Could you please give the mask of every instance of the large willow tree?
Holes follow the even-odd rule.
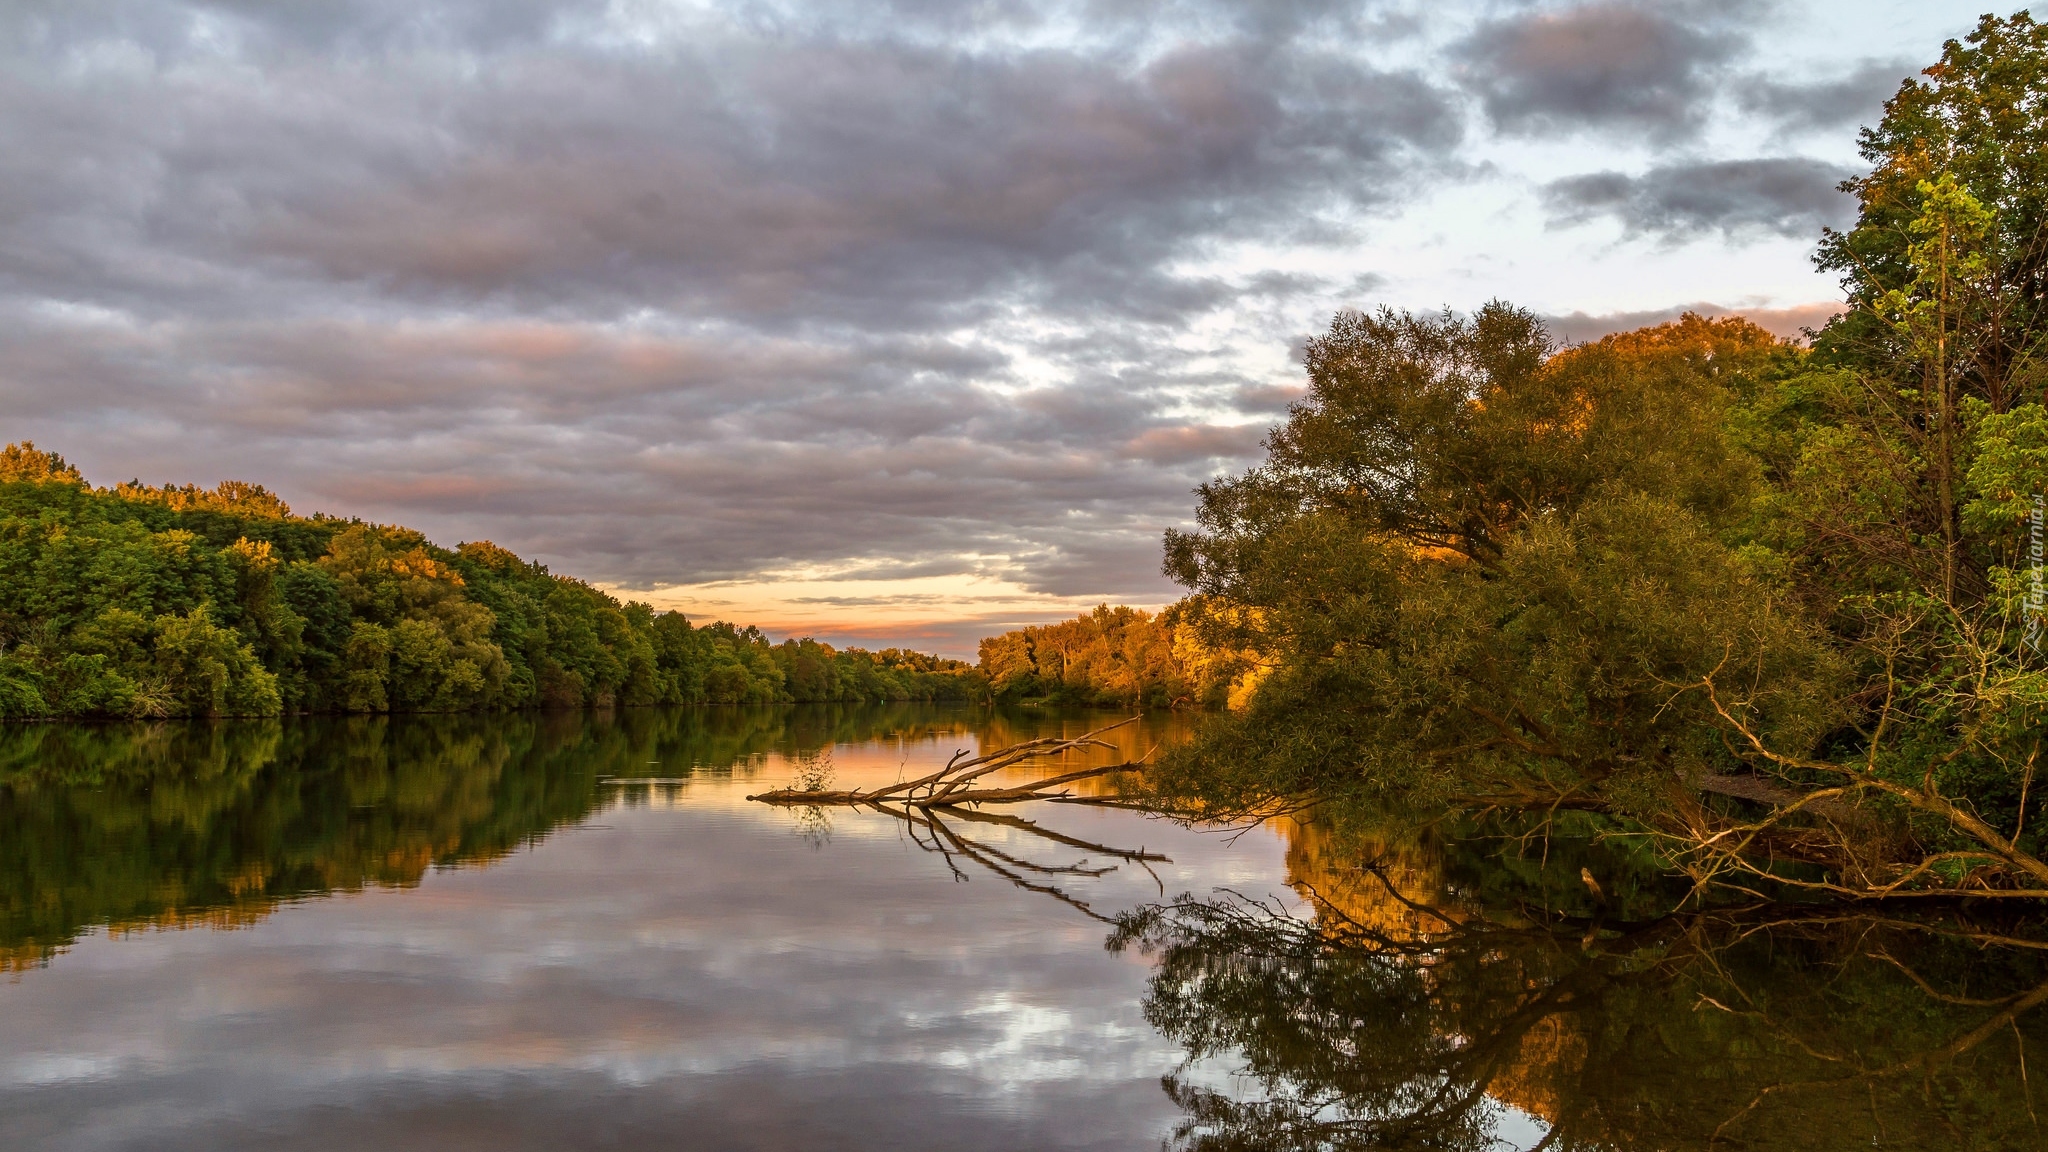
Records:
[[[1846,272],[1849,309],[1807,350],[1737,320],[1686,320],[1560,351],[1531,314],[1495,302],[1470,317],[1343,313],[1308,349],[1309,393],[1270,436],[1263,466],[1202,488],[1197,532],[1168,534],[1166,572],[1195,592],[1183,610],[1215,645],[1251,652],[1265,673],[1249,703],[1168,762],[1158,786],[1178,804],[1222,814],[1339,800],[1432,813],[1579,810],[1644,839],[1695,880],[1866,897],[1969,891],[2048,897],[2039,780],[2048,715],[2029,520],[2048,485],[2048,418],[2042,408],[2044,180],[2048,167],[2048,34],[2025,14],[1985,23],[1896,96],[1864,142],[1874,171],[1849,185],[1862,204],[1856,227],[1825,238],[1819,262]]]

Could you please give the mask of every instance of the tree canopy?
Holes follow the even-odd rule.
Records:
[[[718,623],[697,628],[680,614],[620,601],[582,581],[556,575],[486,540],[442,549],[411,529],[322,516],[299,517],[261,485],[230,481],[211,489],[129,483],[96,490],[59,455],[22,442],[0,450],[0,717],[142,717],[330,712],[448,711],[682,703],[753,703],[980,698],[980,676],[965,663],[899,651],[837,650],[809,639],[773,644],[757,629]]]
[[[1559,348],[1531,313],[1497,301],[1466,317],[1344,312],[1306,350],[1309,391],[1268,439],[1265,464],[1201,488],[1197,530],[1167,533],[1165,571],[1193,593],[1178,611],[1210,649],[1246,652],[1256,690],[1166,762],[1160,798],[1198,812],[1244,814],[1330,801],[1395,805],[1417,813],[1527,812],[1645,839],[1697,884],[1858,896],[1995,891],[2048,897],[2037,774],[2048,720],[2034,527],[2048,479],[2042,262],[2048,122],[2048,34],[2025,14],[1985,22],[1892,100],[1863,143],[1873,171],[1846,186],[1861,198],[1857,226],[1822,238],[1820,265],[1844,271],[1849,307],[1808,345],[1778,340],[1743,320],[1698,318]]]

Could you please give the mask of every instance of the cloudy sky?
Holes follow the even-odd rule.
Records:
[[[1105,600],[1158,605],[1175,593],[1158,574],[1158,534],[1188,516],[1196,482],[1250,464],[1300,379],[1293,349],[1341,306],[1468,309],[1497,296],[1543,312],[1570,339],[1666,318],[1685,306],[1744,311],[1790,335],[1825,316],[1836,291],[1806,260],[1819,230],[1847,211],[1833,184],[1855,168],[1854,134],[1895,86],[1973,24],[1979,0],[1610,0],[1601,3],[1035,0],[712,0],[12,0],[0,15],[0,403],[5,435],[61,450],[96,482],[260,480],[295,506],[411,524],[445,543],[482,537],[655,604],[837,639],[973,653],[973,637]]]

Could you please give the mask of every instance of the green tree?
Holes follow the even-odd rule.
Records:
[[[1042,699],[1061,704],[1162,707],[1191,702],[1200,691],[1198,674],[1177,642],[1177,618],[1105,603],[1071,621],[1032,626],[981,641],[979,669],[998,700]]]
[[[1952,368],[1958,390],[2002,412],[2029,397],[2041,398],[2040,338],[2048,292],[2048,156],[2048,30],[2024,11],[2003,19],[1986,14],[1967,39],[1947,42],[1940,62],[1900,87],[1877,126],[1862,130],[1860,146],[1871,172],[1846,183],[1861,205],[1856,225],[1846,232],[1826,234],[1817,259],[1820,268],[1840,273],[1851,308],[1822,334],[1821,347],[1831,355],[1884,375],[1925,355],[1914,336],[1888,324],[1887,297],[1924,281],[1929,264],[1919,249],[1929,237],[1915,226],[1960,190],[1984,209],[1986,228],[1978,238],[1970,349]]]
[[[1896,96],[1863,142],[1874,171],[1850,185],[1862,202],[1857,227],[1825,238],[1820,261],[1845,273],[1850,306],[1806,352],[1739,321],[1684,322],[1557,351],[1532,316],[1496,303],[1471,318],[1346,314],[1308,348],[1309,393],[1271,437],[1263,467],[1203,487],[1198,532],[1168,534],[1166,570],[1196,593],[1178,611],[1214,652],[1246,654],[1245,706],[1167,762],[1158,787],[1177,802],[1236,813],[1340,797],[1442,810],[1592,811],[1612,829],[1649,837],[1701,887],[1724,879],[1862,897],[1934,890],[2048,894],[2036,779],[2048,723],[2048,675],[2030,641],[2027,517],[2048,483],[2042,412],[2043,141],[2048,141],[2048,34],[2026,15],[1992,19]]]
[[[705,673],[720,650],[743,675],[725,694],[734,701],[780,700],[780,675],[759,632],[725,627],[701,634],[676,614],[658,619],[647,605],[624,604],[583,582],[557,576],[486,541],[441,550],[413,530],[319,517],[301,518],[262,486],[229,480],[211,489],[134,482],[94,489],[60,456],[21,443],[0,451],[0,716],[153,716],[278,711],[448,711],[541,706],[576,708],[706,700]]]
[[[1776,586],[1770,565],[1727,543],[1758,483],[1755,467],[1727,443],[1721,427],[1743,379],[1769,369],[1785,350],[1751,324],[1698,318],[1555,355],[1534,317],[1496,303],[1465,319],[1347,313],[1308,348],[1309,392],[1272,436],[1265,466],[1203,487],[1198,532],[1168,534],[1167,572],[1199,594],[1184,610],[1212,648],[1252,650],[1270,670],[1244,712],[1219,718],[1195,744],[1169,759],[1165,785],[1231,812],[1337,794],[1405,804],[1575,805],[1651,816],[1714,766],[1716,718],[1704,700],[1674,699],[1676,689],[1723,665],[1741,668],[1774,737],[1805,750],[1831,725],[1834,669],[1823,641]]]
[[[162,714],[212,716],[226,715],[249,716],[273,715],[281,708],[275,675],[266,670],[237,632],[214,625],[203,606],[183,616],[161,615],[152,624],[157,678],[152,687],[164,702]]]

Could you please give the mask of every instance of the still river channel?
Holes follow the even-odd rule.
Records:
[[[2041,1140],[2027,1062],[2048,1076],[2041,1013],[2048,972],[2013,924],[1954,916],[1904,921],[1789,912],[1545,921],[1517,910],[1562,867],[1569,893],[1579,858],[1481,861],[1412,843],[1369,853],[1316,824],[1287,820],[1238,831],[1191,828],[1129,810],[1037,803],[949,819],[947,838],[877,811],[778,809],[744,799],[809,772],[861,788],[930,769],[955,751],[1086,730],[1102,715],[893,706],[0,729],[0,1149],[1005,1149],[2033,1147]],[[1127,755],[1180,737],[1183,719],[1159,715],[1116,733]]]

